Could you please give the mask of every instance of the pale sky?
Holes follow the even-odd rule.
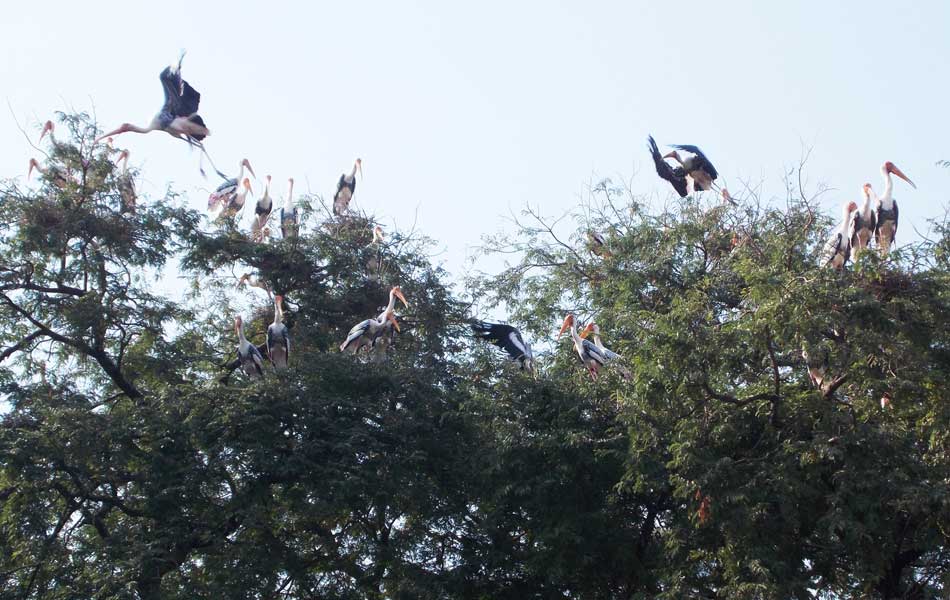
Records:
[[[895,195],[901,206],[901,241],[945,209],[950,172],[934,163],[950,157],[947,118],[950,2],[707,2],[481,2],[450,5],[444,2],[167,2],[160,3],[112,2],[16,2],[5,6],[0,32],[9,59],[0,63],[4,95],[14,111],[0,114],[0,177],[24,177],[32,150],[15,127],[14,114],[31,132],[57,110],[94,110],[103,129],[128,121],[145,126],[163,103],[158,73],[186,48],[183,77],[202,93],[201,114],[213,133],[206,145],[220,168],[231,175],[242,157],[249,157],[258,175],[274,175],[273,196],[282,197],[287,176],[296,178],[298,191],[310,190],[331,196],[339,175],[362,156],[365,179],[358,184],[354,205],[407,228],[418,215],[418,228],[442,242],[440,260],[457,277],[481,235],[506,228],[505,216],[529,202],[553,216],[576,206],[589,180],[635,177],[633,191],[667,196],[672,188],[654,175],[644,140],[650,132],[662,143],[698,144],[718,167],[723,182],[738,190],[740,179],[766,180],[765,196],[780,194],[782,168],[796,164],[803,142],[814,147],[808,176],[839,190],[822,197],[825,210],[835,215],[842,200],[859,198],[865,180],[881,190],[880,164],[890,159],[919,185],[916,191],[896,180]],[[120,137],[147,179],[139,187],[155,195],[170,181],[201,210],[218,178],[200,179],[197,155],[165,134]]]

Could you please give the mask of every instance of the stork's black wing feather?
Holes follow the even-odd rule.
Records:
[[[711,162],[697,146],[693,145],[675,145],[675,144],[670,147],[692,153],[697,156],[700,160],[702,164],[703,170],[707,172],[711,177],[714,180],[718,178],[718,174]]]
[[[182,81],[180,75],[180,71],[170,66],[164,69],[160,74],[160,80],[163,86],[165,100],[164,98],[163,112],[167,112],[178,116],[178,112],[182,90]]]
[[[685,171],[680,167],[673,167],[662,158],[656,143],[652,136],[648,136],[648,147],[655,164],[655,167],[658,175],[672,184],[677,193],[682,197],[688,196],[688,189]]]
[[[178,116],[191,116],[198,112],[200,100],[200,93],[196,90],[186,81],[182,80],[182,91],[179,103],[179,109]]]

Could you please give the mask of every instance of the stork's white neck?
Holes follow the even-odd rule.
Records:
[[[287,193],[285,201],[285,208],[289,211],[293,206],[293,182],[292,179],[289,183],[289,187]]]
[[[884,188],[881,196],[879,200],[883,208],[890,209],[893,203],[892,193],[893,189],[893,180],[890,173],[886,168],[882,168],[882,173],[884,177]]]
[[[839,228],[843,234],[847,234],[851,212],[848,206],[845,206],[842,210],[842,221]]]

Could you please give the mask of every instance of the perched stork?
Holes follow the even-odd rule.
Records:
[[[229,199],[228,203],[223,206],[218,218],[229,218],[238,215],[244,208],[246,201],[247,194],[252,192],[251,184],[249,179],[245,177],[242,182],[242,186],[240,190]]]
[[[826,266],[830,265],[837,269],[842,269],[849,259],[850,251],[850,244],[849,227],[851,219],[851,213],[857,209],[857,204],[852,201],[843,204],[842,221],[838,228],[831,235],[824,245],[821,256],[821,262],[822,266]]]
[[[382,245],[385,241],[385,236],[382,228],[377,224],[372,230],[373,235],[371,245]]]
[[[49,169],[40,164],[35,158],[30,158],[27,179],[29,180],[34,170],[45,176],[47,180],[58,188],[65,189],[70,182],[77,183],[57,168]]]
[[[509,356],[511,360],[520,363],[520,370],[533,372],[533,354],[530,346],[524,339],[520,331],[511,325],[483,322],[476,322],[471,325],[476,338],[489,342],[505,351]]]
[[[284,239],[294,238],[298,235],[299,229],[300,218],[298,210],[293,201],[293,192],[294,178],[288,178],[288,190],[284,206],[281,210],[280,221],[282,235]]]
[[[718,176],[716,169],[709,160],[697,146],[691,145],[671,145],[675,150],[665,155],[664,158],[671,158],[680,164],[686,175],[688,180],[692,182],[691,191],[703,191],[713,189],[714,183]],[[684,161],[678,151],[690,153]]]
[[[390,327],[394,327],[396,331],[401,331],[395,316],[395,301],[397,297],[403,302],[404,306],[409,306],[399,287],[395,286],[390,291],[390,297],[389,304],[377,318],[364,320],[353,327],[350,331],[346,339],[340,346],[340,351],[355,354],[364,347],[375,346],[380,337],[386,335],[393,336]]]
[[[200,149],[215,170],[223,178],[227,179],[214,165],[201,141],[211,134],[198,112],[200,97],[200,93],[181,77],[181,64],[184,57],[184,51],[180,56],[177,66],[166,67],[159,75],[164,90],[164,102],[160,111],[145,128],[124,122],[120,127],[97,138],[96,142],[106,138],[128,132],[132,132],[145,134],[154,131],[164,131],[174,137],[187,142],[190,146]]]
[[[41,142],[48,133],[51,143],[55,148],[58,144],[53,135],[55,127],[53,122],[51,120],[47,120],[44,124],[37,143]]]
[[[362,179],[361,159],[357,158],[350,174],[345,174],[341,175],[338,183],[336,192],[333,199],[333,211],[334,215],[340,216],[346,213],[349,205],[355,192],[356,180],[356,174],[358,170]]]
[[[273,323],[268,328],[266,334],[266,344],[268,356],[276,370],[287,368],[289,362],[290,350],[290,339],[288,327],[283,323],[282,295],[276,295],[274,299],[275,309],[275,315]]]
[[[213,212],[219,208],[230,204],[239,190],[240,183],[244,178],[245,167],[256,180],[256,176],[247,158],[243,158],[240,164],[238,176],[234,178],[227,179],[213,192],[209,195],[208,204],[208,211]]]
[[[632,374],[626,367],[621,364],[622,358],[620,355],[606,348],[603,344],[600,337],[600,331],[599,327],[595,322],[591,322],[581,333],[580,336],[585,339],[587,335],[593,334],[593,343],[600,351],[604,357],[621,375],[624,379],[628,381],[632,378]]]
[[[137,197],[134,179],[128,169],[129,150],[122,150],[116,161],[116,165],[122,165],[117,178],[118,186],[122,201],[122,212],[135,212]]]
[[[257,202],[255,209],[255,216],[252,225],[252,239],[256,241],[264,241],[264,234],[265,226],[270,216],[273,207],[273,203],[269,193],[269,189],[271,180],[271,176],[267,175],[265,179],[265,186],[263,194]]]
[[[587,232],[587,239],[588,237],[590,251],[597,256],[606,257],[612,256],[608,248],[606,239],[601,233],[590,228]]]
[[[568,314],[565,318],[558,336],[558,340],[565,331],[569,331],[574,343],[575,350],[579,356],[581,361],[588,370],[592,379],[596,380],[599,369],[605,365],[610,360],[603,351],[592,342],[583,338],[577,331],[575,327],[575,318],[573,314]]]
[[[399,286],[395,286],[390,290],[389,301],[387,306],[377,319],[378,320],[382,319],[383,323],[382,327],[373,345],[372,351],[374,360],[380,362],[387,358],[388,351],[395,338],[395,334],[399,329],[395,318],[389,320],[384,318],[387,313],[394,313],[395,307],[395,302],[397,297],[402,301],[404,308],[408,308],[409,306]]]
[[[823,384],[826,377],[828,362],[827,352],[823,350],[814,355],[808,352],[806,348],[803,346],[801,355],[806,365],[810,383],[820,390],[823,390]]]
[[[916,185],[899,169],[891,161],[883,163],[881,169],[884,179],[884,189],[876,204],[876,217],[875,240],[882,253],[886,255],[895,240],[898,223],[898,206],[892,195],[893,188],[892,173],[905,181],[916,189]]]
[[[653,137],[648,135],[648,147],[654,162],[657,173],[661,178],[668,181],[673,187],[680,197],[685,197],[689,194],[686,172],[682,167],[670,165],[662,156]]]
[[[862,187],[864,199],[861,206],[850,214],[849,230],[850,256],[852,263],[856,260],[859,251],[867,248],[876,226],[876,215],[871,206],[873,192],[871,184],[867,183]]]
[[[238,315],[235,319],[235,330],[238,335],[239,342],[237,352],[240,364],[246,374],[251,378],[263,378],[263,357],[257,347],[249,342],[246,338],[244,332],[242,317]]]

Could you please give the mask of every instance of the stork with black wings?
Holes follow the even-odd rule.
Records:
[[[654,162],[657,173],[661,178],[668,181],[673,187],[680,197],[686,197],[688,194],[688,185],[686,177],[686,172],[682,167],[670,165],[660,153],[656,143],[652,136],[648,136],[648,147]]]
[[[520,331],[511,325],[483,322],[479,321],[471,324],[475,337],[484,340],[504,350],[509,356],[511,360],[519,362],[521,370],[533,371],[533,357],[531,347],[524,339]]]
[[[176,66],[166,67],[159,75],[164,90],[164,102],[160,111],[145,128],[129,123],[123,123],[120,127],[97,138],[96,142],[106,138],[128,132],[132,132],[145,134],[154,131],[164,131],[174,137],[187,142],[191,147],[198,148],[209,161],[219,176],[227,180],[226,175],[218,171],[201,141],[211,134],[198,112],[201,94],[180,76],[181,65],[184,55],[183,51]]]
[[[714,181],[718,178],[718,174],[712,163],[696,145],[670,145],[674,150],[663,157],[671,158],[680,164],[688,179],[692,183],[691,191],[704,191],[714,189]],[[685,159],[681,157],[679,151],[690,153]]]

